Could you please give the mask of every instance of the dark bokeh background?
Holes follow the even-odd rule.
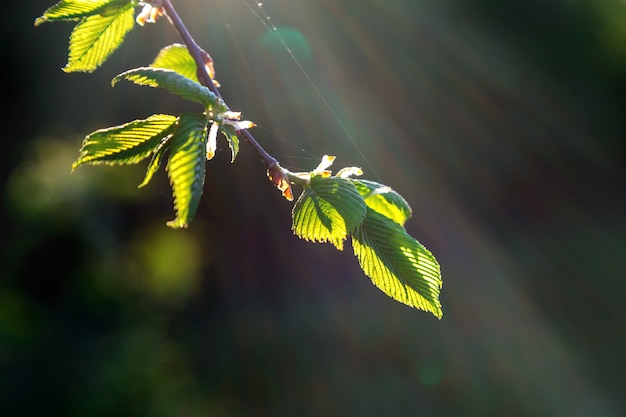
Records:
[[[175,1],[196,40],[213,55],[226,102],[258,124],[254,136],[290,170],[311,170],[325,152],[337,155],[336,167],[362,165],[366,177],[392,186],[408,200],[415,212],[406,229],[437,255],[443,271],[443,320],[394,302],[368,282],[350,251],[298,240],[290,231],[290,206],[271,185],[258,158],[246,146],[232,165],[226,145],[207,166],[206,188],[197,217],[188,231],[169,230],[164,223],[173,217],[171,194],[164,171],[148,186],[138,190],[145,167],[84,167],[69,175],[83,136],[94,130],[161,112],[176,114],[195,107],[160,92],[123,83],[111,90],[110,79],[123,70],[149,63],[161,47],[179,40],[166,21],[136,29],[106,64],[94,74],[63,74],[70,22],[33,27],[33,22],[52,2],[15,2],[5,13],[2,29],[3,121],[0,293],[0,416],[530,416],[622,416],[626,414],[624,297],[626,293],[625,153],[626,3],[616,0],[560,1],[496,0],[267,0],[261,10],[240,0]],[[265,9],[310,80],[289,55],[280,38],[263,25]]]

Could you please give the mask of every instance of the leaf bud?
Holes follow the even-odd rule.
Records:
[[[289,201],[293,201],[293,195],[290,184],[288,173],[288,171],[281,167],[278,162],[270,166],[267,171],[267,174],[269,178],[276,187],[282,192],[282,196],[286,198]]]

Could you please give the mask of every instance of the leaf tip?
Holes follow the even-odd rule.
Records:
[[[439,302],[431,304],[431,308],[427,311],[429,311],[439,320],[441,320],[443,316],[443,311],[440,303]]]
[[[68,62],[65,67],[62,68],[62,72],[63,71],[67,73],[79,72],[91,74],[92,73],[96,70],[96,67],[80,67],[75,65]]]
[[[70,173],[73,173],[77,168],[83,164],[83,161],[80,159],[79,159],[72,163]]]
[[[184,229],[188,228],[188,224],[181,219],[177,218],[175,219],[167,222],[166,225],[171,228],[174,229]]]

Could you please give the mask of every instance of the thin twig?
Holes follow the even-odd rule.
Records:
[[[158,2],[164,9],[167,17],[181,38],[195,62],[198,69],[198,76],[200,83],[207,87],[218,97],[224,101],[219,91],[208,72],[205,65],[204,52],[195,41],[192,37],[169,0],[162,0]],[[239,132],[250,146],[255,150],[262,160],[268,170],[278,164],[278,161],[264,150],[247,129],[242,129]]]

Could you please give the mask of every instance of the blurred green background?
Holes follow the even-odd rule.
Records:
[[[4,14],[2,48],[3,131],[0,290],[0,415],[7,416],[535,416],[622,416],[626,414],[624,297],[626,293],[625,151],[626,69],[626,2],[615,0],[548,1],[442,0],[267,0],[261,9],[242,0],[174,1],[195,39],[213,56],[226,103],[258,124],[253,135],[290,170],[311,170],[325,153],[337,155],[335,168],[361,165],[367,178],[390,185],[405,197],[415,212],[406,229],[434,253],[442,265],[444,319],[396,303],[374,287],[362,273],[348,245],[344,251],[299,240],[290,232],[290,206],[266,178],[263,165],[246,144],[233,165],[224,140],[215,159],[208,163],[204,194],[196,219],[188,230],[170,230],[164,223],[174,217],[170,187],[162,170],[148,187],[138,189],[146,164],[126,168],[84,167],[69,173],[85,133],[162,112],[174,114],[198,108],[163,92],[124,83],[110,89],[110,79],[126,69],[149,64],[160,48],[179,40],[165,20],[133,31],[119,50],[94,74],[63,74],[72,23],[55,23],[33,28],[33,20],[54,2],[14,2]]]

